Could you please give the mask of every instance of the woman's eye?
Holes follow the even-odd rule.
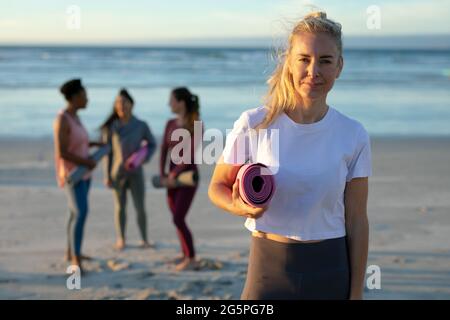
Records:
[[[300,58],[299,61],[302,62],[306,62],[309,60],[306,58]]]

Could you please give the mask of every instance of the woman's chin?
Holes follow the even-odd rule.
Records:
[[[313,90],[309,91],[309,90],[307,91],[303,91],[301,96],[302,96],[303,99],[310,100],[315,100],[320,98],[324,95],[320,92],[318,92]]]

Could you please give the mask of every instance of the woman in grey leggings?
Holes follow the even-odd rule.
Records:
[[[145,180],[142,166],[130,171],[125,169],[125,161],[135,152],[140,149],[145,140],[148,150],[144,163],[148,162],[151,158],[156,148],[156,142],[147,124],[143,121],[135,117],[132,113],[134,102],[128,91],[122,88],[116,98],[112,114],[105,122],[102,126],[102,131],[103,141],[110,144],[112,148],[111,154],[105,159],[104,164],[105,185],[113,189],[114,196],[115,216],[115,222],[117,238],[116,248],[120,250],[124,249],[126,244],[125,238],[126,224],[126,213],[127,191],[130,190],[137,215],[137,220],[142,241],[140,246],[145,247],[149,246],[146,229],[145,190]]]

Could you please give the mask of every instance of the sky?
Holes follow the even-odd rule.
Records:
[[[204,41],[220,42],[233,40],[245,42],[261,38],[274,38],[286,34],[295,22],[313,6],[326,11],[329,17],[341,23],[344,35],[371,37],[401,35],[450,35],[450,0],[371,0],[322,1],[294,0],[130,0],[125,1],[63,0],[0,0],[0,44],[129,44],[144,45]]]

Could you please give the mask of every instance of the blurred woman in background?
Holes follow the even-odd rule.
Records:
[[[88,101],[86,91],[82,84],[80,79],[73,79],[63,84],[60,89],[67,103],[66,107],[58,113],[57,117],[54,122],[54,137],[56,177],[59,186],[65,189],[68,198],[69,216],[67,227],[67,239],[66,260],[77,266],[82,270],[82,259],[90,259],[81,253],[84,229],[85,224],[88,212],[88,196],[91,180],[91,173],[89,172],[78,182],[73,185],[66,183],[66,179],[72,170],[79,166],[85,166],[91,170],[96,167],[96,162],[89,158],[89,146],[100,146],[99,142],[89,142],[89,136],[78,115],[78,111],[86,108]]]
[[[195,252],[192,234],[186,223],[185,219],[199,185],[191,186],[176,187],[176,179],[179,174],[188,170],[192,170],[198,174],[198,170],[197,166],[194,162],[194,157],[195,151],[203,135],[194,136],[194,125],[196,121],[200,121],[199,104],[199,99],[197,95],[193,94],[185,87],[182,87],[172,90],[169,101],[169,105],[176,118],[170,119],[167,123],[165,129],[161,147],[160,162],[160,173],[163,183],[168,188],[167,193],[167,198],[168,204],[173,216],[173,220],[181,245],[183,255],[175,260],[177,263],[176,270],[192,270],[198,267],[195,257]],[[170,156],[169,169],[167,173],[166,168],[166,161],[173,148],[180,143],[185,146],[177,156],[189,161],[175,161],[179,163],[177,165]],[[185,139],[180,142],[174,141],[172,135],[176,129],[183,129],[188,131],[189,135],[189,139]],[[189,156],[183,153],[188,150]]]
[[[103,141],[111,146],[111,153],[104,159],[104,174],[106,187],[113,188],[115,213],[115,223],[117,239],[115,247],[120,250],[124,249],[126,245],[126,213],[127,191],[130,189],[137,215],[137,221],[141,237],[140,247],[146,248],[150,246],[147,235],[147,222],[145,204],[145,180],[142,165],[132,170],[127,170],[125,163],[130,156],[144,146],[148,149],[143,164],[150,160],[156,149],[156,143],[148,125],[143,121],[134,116],[132,112],[134,104],[134,100],[126,89],[121,89],[115,100],[112,113],[101,127]]]

